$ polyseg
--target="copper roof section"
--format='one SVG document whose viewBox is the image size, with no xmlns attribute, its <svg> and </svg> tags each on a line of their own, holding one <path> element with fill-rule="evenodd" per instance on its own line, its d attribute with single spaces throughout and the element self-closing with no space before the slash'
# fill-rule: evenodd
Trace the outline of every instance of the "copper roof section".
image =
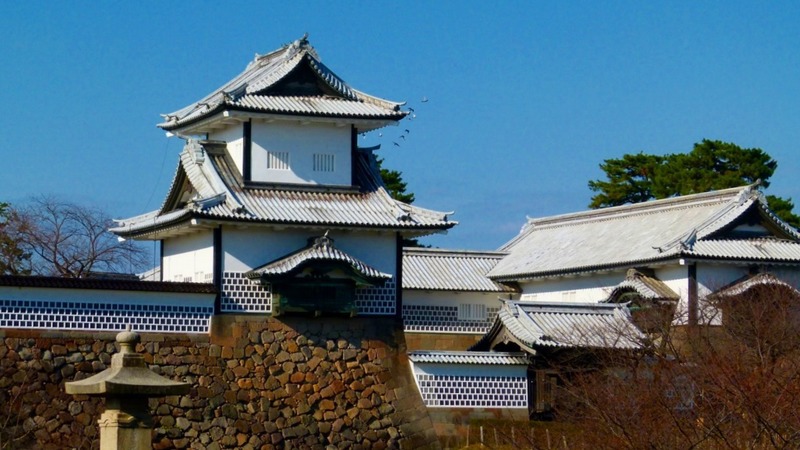
<svg viewBox="0 0 800 450">
<path fill-rule="evenodd" d="M 507 254 L 500 252 L 488 252 L 418 248 L 403 248 L 403 277 L 402 284 L 404 289 L 452 291 L 493 292 L 518 292 L 517 288 L 488 280 L 486 274 Z"/>
<path fill-rule="evenodd" d="M 400 120 L 409 113 L 400 109 L 402 103 L 394 102 L 369 95 L 353 88 L 322 63 L 317 53 L 309 43 L 306 36 L 265 55 L 257 55 L 240 74 L 197 102 L 171 113 L 162 115 L 165 121 L 157 126 L 167 130 L 176 130 L 214 116 L 224 111 L 243 111 L 247 112 L 358 119 L 369 119 L 392 122 Z M 306 88 L 297 88 L 304 83 Z"/>
</svg>

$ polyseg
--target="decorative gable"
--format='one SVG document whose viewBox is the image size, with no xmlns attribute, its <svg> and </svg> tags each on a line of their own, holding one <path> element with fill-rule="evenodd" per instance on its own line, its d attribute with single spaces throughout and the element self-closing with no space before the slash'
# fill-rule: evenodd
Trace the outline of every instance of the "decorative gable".
<svg viewBox="0 0 800 450">
<path fill-rule="evenodd" d="M 307 247 L 247 272 L 246 276 L 252 280 L 257 280 L 263 284 L 271 286 L 273 299 L 272 308 L 273 315 L 278 315 L 288 312 L 313 313 L 317 315 L 325 313 L 344 313 L 353 316 L 357 315 L 356 288 L 380 287 L 393 276 L 373 268 L 356 258 L 334 247 L 334 241 L 326 235 L 310 239 Z"/>
</svg>

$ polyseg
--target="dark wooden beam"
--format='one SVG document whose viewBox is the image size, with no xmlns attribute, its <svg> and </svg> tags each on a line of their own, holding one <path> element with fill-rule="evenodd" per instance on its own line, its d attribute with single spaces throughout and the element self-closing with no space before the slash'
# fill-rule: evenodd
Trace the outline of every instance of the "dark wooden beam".
<svg viewBox="0 0 800 450">
<path fill-rule="evenodd" d="M 246 122 L 243 122 L 243 171 L 242 176 L 245 182 L 251 181 L 252 177 L 251 160 L 252 162 L 252 118 Z"/>
<path fill-rule="evenodd" d="M 215 314 L 219 314 L 221 311 L 221 302 L 223 274 L 223 260 L 222 237 L 222 227 L 221 225 L 213 229 L 213 282 L 218 293 L 215 300 L 214 309 Z"/>
</svg>

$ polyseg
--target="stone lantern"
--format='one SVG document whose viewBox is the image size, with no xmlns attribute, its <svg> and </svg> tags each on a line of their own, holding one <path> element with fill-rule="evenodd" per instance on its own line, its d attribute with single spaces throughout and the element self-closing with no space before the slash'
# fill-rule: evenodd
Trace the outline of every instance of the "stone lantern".
<svg viewBox="0 0 800 450">
<path fill-rule="evenodd" d="M 149 370 L 142 355 L 135 352 L 135 346 L 140 340 L 139 334 L 129 330 L 117 335 L 116 340 L 120 345 L 120 352 L 112 356 L 111 366 L 102 372 L 91 377 L 65 384 L 66 393 L 76 395 L 102 396 L 106 398 L 106 409 L 98 421 L 100 429 L 100 450 L 150 450 L 152 446 L 151 432 L 153 424 L 148 405 L 148 398 L 187 394 L 191 385 L 166 379 Z"/>
</svg>

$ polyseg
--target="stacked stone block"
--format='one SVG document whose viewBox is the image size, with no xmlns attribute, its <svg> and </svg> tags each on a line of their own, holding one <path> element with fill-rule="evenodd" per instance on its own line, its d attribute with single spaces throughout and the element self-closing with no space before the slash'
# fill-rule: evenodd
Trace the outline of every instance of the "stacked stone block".
<svg viewBox="0 0 800 450">
<path fill-rule="evenodd" d="M 216 316 L 211 336 L 142 334 L 143 342 L 137 349 L 157 374 L 193 384 L 189 395 L 152 399 L 150 405 L 154 413 L 153 449 L 191 448 L 202 449 L 274 449 L 293 448 L 326 449 L 438 448 L 429 416 L 419 397 L 404 352 L 403 334 L 392 318 L 286 318 L 281 321 L 263 316 Z M 116 348 L 113 335 L 39 333 L 5 330 L 0 335 L 0 394 L 0 427 L 8 423 L 0 433 L 3 444 L 14 438 L 12 448 L 91 448 L 97 441 L 96 421 L 102 411 L 102 400 L 66 396 L 62 383 L 83 378 L 104 370 Z"/>
</svg>

